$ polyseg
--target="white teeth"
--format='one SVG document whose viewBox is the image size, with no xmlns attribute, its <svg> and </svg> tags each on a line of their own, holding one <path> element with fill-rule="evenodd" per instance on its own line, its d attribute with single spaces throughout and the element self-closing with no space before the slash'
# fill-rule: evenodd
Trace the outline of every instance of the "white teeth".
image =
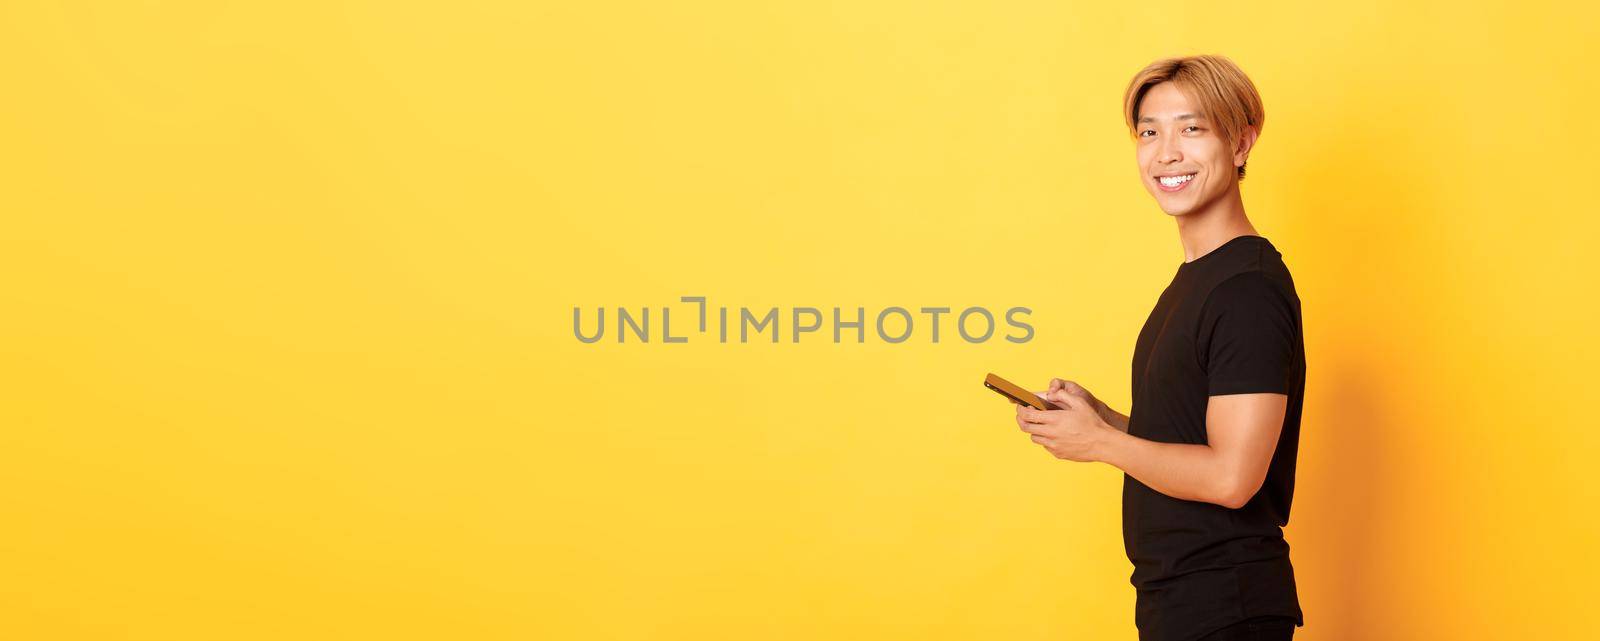
<svg viewBox="0 0 1600 641">
<path fill-rule="evenodd" d="M 1159 182 L 1164 186 L 1169 187 L 1175 187 L 1184 183 L 1193 178 L 1194 174 L 1190 174 L 1188 175 L 1169 177 L 1163 177 L 1159 178 Z"/>
</svg>

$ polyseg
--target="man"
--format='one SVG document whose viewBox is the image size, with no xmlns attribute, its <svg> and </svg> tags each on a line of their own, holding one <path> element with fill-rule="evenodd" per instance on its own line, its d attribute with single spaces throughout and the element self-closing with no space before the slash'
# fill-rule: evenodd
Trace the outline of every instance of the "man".
<svg viewBox="0 0 1600 641">
<path fill-rule="evenodd" d="M 1187 641 L 1233 639 L 1290 639 L 1303 620 L 1282 526 L 1288 524 L 1306 369 L 1298 295 L 1280 253 L 1248 221 L 1239 192 L 1247 159 L 1260 133 L 1265 111 L 1253 84 L 1233 62 L 1214 55 L 1157 60 L 1136 75 L 1124 95 L 1124 115 L 1134 137 L 1142 183 L 1175 223 L 1185 258 L 1144 324 L 1133 351 L 1131 411 L 1127 416 L 1116 412 L 1075 382 L 1055 378 L 1041 395 L 1066 409 L 1043 411 L 1017 405 L 1018 426 L 1059 459 L 1106 462 L 1124 471 L 1123 534 L 1137 596 L 1135 619 L 1141 641 Z"/>
</svg>

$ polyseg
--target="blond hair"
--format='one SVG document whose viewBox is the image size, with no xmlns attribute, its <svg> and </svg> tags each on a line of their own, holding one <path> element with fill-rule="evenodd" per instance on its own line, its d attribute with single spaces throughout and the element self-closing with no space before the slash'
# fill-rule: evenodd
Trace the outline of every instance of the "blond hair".
<svg viewBox="0 0 1600 641">
<path fill-rule="evenodd" d="M 1124 115 L 1131 134 L 1136 135 L 1136 123 L 1140 103 L 1150 89 L 1163 82 L 1172 82 L 1199 105 L 1200 110 L 1213 123 L 1222 139 L 1234 148 L 1246 127 L 1254 127 L 1259 134 L 1265 115 L 1262 101 L 1253 83 L 1239 67 L 1226 57 L 1215 55 L 1199 55 L 1164 59 L 1153 62 L 1133 77 L 1124 94 Z M 1237 167 L 1239 179 L 1245 176 L 1245 166 Z"/>
</svg>

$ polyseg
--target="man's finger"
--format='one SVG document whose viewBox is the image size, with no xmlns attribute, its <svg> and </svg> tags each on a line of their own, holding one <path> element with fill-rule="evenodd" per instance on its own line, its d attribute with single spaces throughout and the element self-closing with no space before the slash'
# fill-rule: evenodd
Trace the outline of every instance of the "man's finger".
<svg viewBox="0 0 1600 641">
<path fill-rule="evenodd" d="M 1064 390 L 1056 390 L 1046 397 L 1047 399 L 1067 409 L 1075 409 L 1081 402 L 1081 400 L 1068 393 Z"/>
<path fill-rule="evenodd" d="M 1046 422 L 1048 418 L 1045 412 L 1042 411 L 1024 407 L 1018 414 L 1022 419 L 1028 423 L 1035 424 L 1040 424 Z"/>
<path fill-rule="evenodd" d="M 1047 426 L 1028 423 L 1023 423 L 1021 426 L 1021 431 L 1035 435 L 1043 436 L 1048 434 L 1047 430 L 1049 429 Z"/>
</svg>

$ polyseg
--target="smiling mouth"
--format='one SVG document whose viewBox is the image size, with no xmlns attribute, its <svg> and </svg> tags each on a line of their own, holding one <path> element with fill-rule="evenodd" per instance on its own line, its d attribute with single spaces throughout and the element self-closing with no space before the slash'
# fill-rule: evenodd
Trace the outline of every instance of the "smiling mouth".
<svg viewBox="0 0 1600 641">
<path fill-rule="evenodd" d="M 1160 177 L 1157 179 L 1160 187 L 1163 191 L 1173 192 L 1183 190 L 1192 180 L 1196 174 L 1193 173 L 1184 175 L 1165 177 Z"/>
</svg>

